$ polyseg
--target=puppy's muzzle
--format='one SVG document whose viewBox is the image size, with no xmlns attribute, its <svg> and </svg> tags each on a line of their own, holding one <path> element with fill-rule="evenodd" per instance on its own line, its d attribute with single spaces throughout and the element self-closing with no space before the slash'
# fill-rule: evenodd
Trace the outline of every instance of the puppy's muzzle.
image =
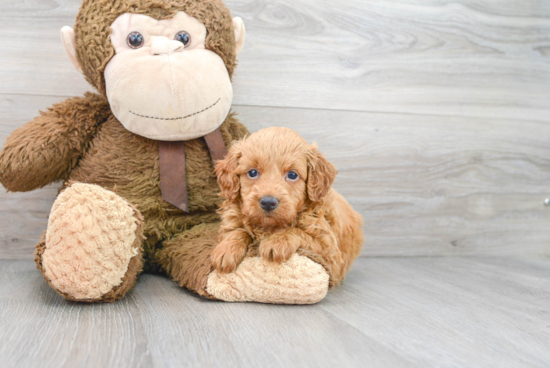
<svg viewBox="0 0 550 368">
<path fill-rule="evenodd" d="M 279 200 L 277 198 L 270 196 L 265 196 L 260 199 L 260 204 L 261 208 L 268 212 L 272 211 L 277 208 L 279 204 Z"/>
</svg>

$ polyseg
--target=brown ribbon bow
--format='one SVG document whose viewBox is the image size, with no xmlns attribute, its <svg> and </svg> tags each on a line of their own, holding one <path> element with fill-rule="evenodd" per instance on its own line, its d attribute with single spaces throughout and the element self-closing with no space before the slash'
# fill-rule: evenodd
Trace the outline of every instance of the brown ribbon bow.
<svg viewBox="0 0 550 368">
<path fill-rule="evenodd" d="M 185 145 L 184 141 L 159 141 L 159 153 L 160 173 L 161 191 L 163 200 L 188 213 L 189 209 L 187 187 L 185 164 Z M 214 131 L 204 136 L 212 161 L 221 160 L 227 155 L 227 149 L 219 128 Z"/>
</svg>

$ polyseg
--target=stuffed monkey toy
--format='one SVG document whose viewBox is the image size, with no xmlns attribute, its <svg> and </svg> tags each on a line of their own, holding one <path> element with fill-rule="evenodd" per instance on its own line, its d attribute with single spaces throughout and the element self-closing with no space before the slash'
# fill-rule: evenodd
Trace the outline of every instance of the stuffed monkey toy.
<svg viewBox="0 0 550 368">
<path fill-rule="evenodd" d="M 270 264 L 251 252 L 235 273 L 215 274 L 209 256 L 216 245 L 220 219 L 216 211 L 222 201 L 214 172 L 213 160 L 222 160 L 232 142 L 246 136 L 247 130 L 230 111 L 232 100 L 231 78 L 245 38 L 245 29 L 241 18 L 233 18 L 221 0 L 83 0 L 74 28 L 64 27 L 61 32 L 64 46 L 71 61 L 97 91 L 56 104 L 9 136 L 0 155 L 0 181 L 8 191 L 30 191 L 56 181 L 64 183 L 50 213 L 47 229 L 36 247 L 35 262 L 50 286 L 66 299 L 84 302 L 109 302 L 122 298 L 133 286 L 142 271 L 166 274 L 182 286 L 208 298 L 231 301 L 257 301 L 271 303 L 315 303 L 326 295 L 329 277 L 319 255 L 302 253 L 283 265 Z"/>
</svg>

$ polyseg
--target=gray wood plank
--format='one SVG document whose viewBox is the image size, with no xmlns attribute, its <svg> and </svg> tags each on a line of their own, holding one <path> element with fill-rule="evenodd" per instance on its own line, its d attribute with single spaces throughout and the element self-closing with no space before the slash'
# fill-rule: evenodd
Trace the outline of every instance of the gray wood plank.
<svg viewBox="0 0 550 368">
<path fill-rule="evenodd" d="M 361 259 L 349 274 L 344 287 L 336 289 L 320 306 L 363 332 L 424 366 L 457 367 L 547 367 L 550 363 L 550 324 L 550 258 L 532 259 L 434 257 L 430 258 L 395 258 Z"/>
<path fill-rule="evenodd" d="M 369 111 L 509 118 L 547 121 L 550 113 L 547 97 L 550 91 L 550 5 L 539 0 L 499 2 L 463 0 L 404 1 L 348 0 L 341 2 L 324 1 L 321 7 L 316 0 L 286 0 L 272 1 L 228 0 L 227 4 L 234 14 L 244 18 L 247 29 L 247 45 L 240 57 L 240 64 L 234 79 L 236 105 L 320 108 Z M 80 0 L 51 0 L 46 2 L 6 0 L 0 3 L 0 19 L 3 25 L 0 31 L 0 79 L 0 93 L 56 95 L 79 95 L 90 88 L 65 57 L 59 38 L 59 29 L 64 25 L 73 25 Z"/>
<path fill-rule="evenodd" d="M 0 367 L 11 367 L 16 365 L 28 367 L 133 367 L 137 366 L 156 367 L 331 367 L 338 366 L 361 367 L 367 360 L 370 367 L 409 367 L 411 363 L 392 350 L 367 337 L 354 328 L 316 306 L 278 306 L 255 304 L 232 304 L 205 300 L 183 290 L 170 280 L 158 276 L 144 275 L 134 290 L 124 300 L 108 305 L 84 305 L 65 301 L 50 290 L 30 261 L 0 261 Z"/>
<path fill-rule="evenodd" d="M 31 261 L 0 260 L 0 366 L 51 367 L 143 366 L 154 367 L 228 367 L 232 366 L 255 367 L 386 367 L 390 366 L 447 367 L 546 367 L 550 362 L 550 325 L 550 258 L 410 257 L 406 258 L 362 258 L 357 261 L 343 284 L 331 291 L 325 300 L 314 306 L 280 306 L 249 303 L 228 303 L 208 301 L 185 291 L 169 280 L 160 276 L 142 275 L 137 285 L 126 298 L 113 304 L 86 305 L 65 301 L 50 290 Z"/>
<path fill-rule="evenodd" d="M 321 149 L 340 171 L 334 186 L 364 216 L 366 240 L 363 254 L 381 256 L 393 255 L 540 254 L 550 255 L 550 210 L 542 204 L 549 195 L 548 184 L 550 177 L 550 126 L 545 122 L 497 119 L 372 113 L 323 110 L 268 108 L 239 106 L 235 108 L 243 122 L 255 130 L 271 126 L 287 126 L 296 130 L 310 141 L 316 141 Z"/>
<path fill-rule="evenodd" d="M 205 300 L 181 289 L 174 283 L 167 284 L 162 278 L 144 276 L 134 294 L 140 304 L 149 341 L 156 341 L 149 346 L 156 363 L 161 356 L 167 366 L 174 366 L 176 362 L 185 362 L 190 366 L 202 367 L 235 366 L 254 367 L 361 367 L 367 362 L 372 367 L 415 366 L 409 361 L 401 358 L 400 353 L 379 344 L 376 340 L 367 338 L 357 330 L 316 306 L 283 306 L 248 303 L 235 304 Z"/>
<path fill-rule="evenodd" d="M 5 368 L 18 367 L 41 367 L 45 368 L 72 367 L 152 367 L 152 358 L 147 348 L 147 343 L 138 306 L 132 297 L 128 297 L 115 304 L 93 305 L 68 302 L 58 296 L 46 283 L 32 261 L 0 261 L 0 366 Z"/>
<path fill-rule="evenodd" d="M 300 109 L 235 106 L 240 118 L 252 131 L 271 126 L 287 126 L 295 129 L 311 142 L 316 140 L 321 149 L 339 170 L 335 186 L 364 217 L 367 238 L 363 255 L 382 256 L 493 254 L 497 255 L 550 254 L 550 209 L 542 204 L 544 199 L 550 196 L 548 185 L 550 181 L 550 126 L 542 122 L 479 118 L 470 118 Z M 35 244 L 46 227 L 47 217 L 59 185 L 53 185 L 44 189 L 28 193 L 0 193 L 0 258 L 30 258 Z M 12 130 L 28 121 L 40 110 L 63 98 L 23 95 L 0 95 L 0 146 Z"/>
</svg>

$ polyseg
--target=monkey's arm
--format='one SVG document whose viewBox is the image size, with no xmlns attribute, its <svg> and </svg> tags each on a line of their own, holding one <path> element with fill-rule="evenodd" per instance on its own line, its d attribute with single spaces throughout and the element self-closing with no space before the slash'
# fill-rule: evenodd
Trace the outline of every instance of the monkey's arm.
<svg viewBox="0 0 550 368">
<path fill-rule="evenodd" d="M 100 95 L 87 92 L 84 97 L 72 98 L 54 105 L 35 119 L 16 130 L 8 137 L 0 154 L 0 182 L 9 191 L 29 191 L 46 185 L 54 181 L 66 178 L 77 163 L 82 154 L 86 151 L 91 140 L 101 125 L 111 114 L 108 102 Z"/>
</svg>

